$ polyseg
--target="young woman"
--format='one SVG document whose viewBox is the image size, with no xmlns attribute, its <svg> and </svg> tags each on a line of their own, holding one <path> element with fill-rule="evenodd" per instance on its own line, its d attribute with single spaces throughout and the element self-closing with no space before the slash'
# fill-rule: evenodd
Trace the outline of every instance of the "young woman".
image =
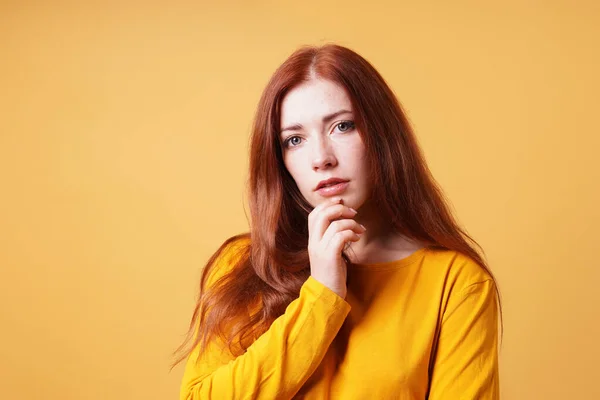
<svg viewBox="0 0 600 400">
<path fill-rule="evenodd" d="M 252 133 L 249 176 L 250 232 L 227 239 L 207 263 L 200 284 L 200 294 L 179 362 L 187 358 L 180 394 L 181 400 L 220 399 L 498 399 L 498 300 L 496 284 L 483 258 L 470 243 L 477 243 L 457 225 L 426 163 L 407 119 L 391 89 L 369 62 L 348 48 L 330 45 L 297 49 L 274 73 L 259 102 Z"/>
</svg>

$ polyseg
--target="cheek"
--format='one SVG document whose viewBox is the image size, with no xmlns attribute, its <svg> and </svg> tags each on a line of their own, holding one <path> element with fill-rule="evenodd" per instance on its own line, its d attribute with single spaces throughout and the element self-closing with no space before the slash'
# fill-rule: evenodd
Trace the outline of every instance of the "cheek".
<svg viewBox="0 0 600 400">
<path fill-rule="evenodd" d="M 364 180 L 368 180 L 369 174 L 369 166 L 368 159 L 366 153 L 363 149 L 358 149 L 353 155 L 353 160 L 355 160 L 354 166 L 355 164 L 354 170 L 356 174 Z"/>
<path fill-rule="evenodd" d="M 306 166 L 302 164 L 301 160 L 296 157 L 289 156 L 284 158 L 284 164 L 287 170 L 293 179 L 300 190 L 300 191 L 304 191 L 309 184 L 309 182 L 306 182 L 306 175 L 307 175 L 305 170 Z"/>
<path fill-rule="evenodd" d="M 362 166 L 367 163 L 367 159 L 366 150 L 360 142 L 356 144 L 347 148 L 347 159 L 353 160 L 354 164 L 358 166 Z"/>
</svg>

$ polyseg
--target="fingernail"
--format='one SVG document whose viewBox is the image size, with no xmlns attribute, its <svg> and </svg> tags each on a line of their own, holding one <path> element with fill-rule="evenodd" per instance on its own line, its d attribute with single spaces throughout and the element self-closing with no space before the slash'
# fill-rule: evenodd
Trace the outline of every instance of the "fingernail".
<svg viewBox="0 0 600 400">
<path fill-rule="evenodd" d="M 357 212 L 355 209 L 351 208 L 349 208 L 352 212 L 356 214 Z"/>
<path fill-rule="evenodd" d="M 366 227 L 364 225 L 360 224 L 361 227 L 365 230 L 366 230 Z"/>
</svg>

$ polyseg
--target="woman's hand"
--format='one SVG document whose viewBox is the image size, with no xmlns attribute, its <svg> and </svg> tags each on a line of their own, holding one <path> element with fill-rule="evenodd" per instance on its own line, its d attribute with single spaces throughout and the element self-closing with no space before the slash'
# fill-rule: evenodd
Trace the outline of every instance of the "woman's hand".
<svg viewBox="0 0 600 400">
<path fill-rule="evenodd" d="M 358 212 L 342 204 L 342 199 L 338 197 L 323 202 L 315 207 L 308 217 L 309 236 L 308 245 L 311 273 L 314 279 L 322 283 L 341 297 L 345 298 L 347 290 L 346 282 L 347 266 L 341 254 L 347 242 L 355 242 L 359 240 L 361 234 L 367 230 L 353 219 Z"/>
</svg>

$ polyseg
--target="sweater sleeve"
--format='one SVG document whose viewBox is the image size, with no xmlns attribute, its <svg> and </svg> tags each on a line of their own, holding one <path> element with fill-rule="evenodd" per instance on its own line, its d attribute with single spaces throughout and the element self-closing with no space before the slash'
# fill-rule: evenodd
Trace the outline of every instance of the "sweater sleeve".
<svg viewBox="0 0 600 400">
<path fill-rule="evenodd" d="M 350 310 L 350 305 L 334 292 L 310 276 L 301 288 L 299 297 L 290 303 L 283 314 L 274 321 L 268 330 L 249 346 L 245 353 L 235 358 L 214 344 L 203 354 L 199 356 L 197 347 L 188 357 L 181 385 L 180 400 L 219 399 L 283 399 L 292 398 L 316 369 L 325 355 L 329 346 L 337 334 Z"/>
<path fill-rule="evenodd" d="M 498 366 L 498 351 L 497 347 L 498 329 L 498 317 L 495 287 L 493 280 L 487 280 L 483 282 L 473 284 L 465 288 L 450 309 L 446 312 L 442 321 L 432 373 L 429 400 L 445 399 L 474 399 L 495 400 L 499 398 Z"/>
</svg>

